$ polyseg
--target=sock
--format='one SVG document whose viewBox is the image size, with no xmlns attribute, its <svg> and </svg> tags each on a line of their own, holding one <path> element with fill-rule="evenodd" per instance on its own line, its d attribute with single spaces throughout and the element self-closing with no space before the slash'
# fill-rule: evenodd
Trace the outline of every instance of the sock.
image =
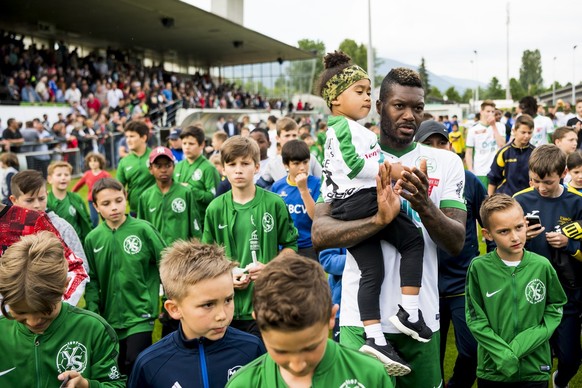
<svg viewBox="0 0 582 388">
<path fill-rule="evenodd" d="M 387 344 L 386 340 L 382 331 L 382 328 L 380 323 L 375 323 L 377 324 L 373 324 L 365 326 L 364 327 L 367 338 L 373 338 L 376 344 L 376 345 L 383 346 L 387 345 Z"/>
<path fill-rule="evenodd" d="M 410 323 L 414 323 L 418 321 L 418 316 L 419 296 L 417 295 L 402 295 L 402 306 L 405 311 L 410 315 L 408 319 Z"/>
</svg>

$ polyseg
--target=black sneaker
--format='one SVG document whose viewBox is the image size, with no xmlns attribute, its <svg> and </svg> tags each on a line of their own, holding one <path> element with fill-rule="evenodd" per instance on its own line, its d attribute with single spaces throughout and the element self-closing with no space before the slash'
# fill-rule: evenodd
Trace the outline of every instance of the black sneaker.
<svg viewBox="0 0 582 388">
<path fill-rule="evenodd" d="M 403 361 L 389 342 L 387 345 L 381 346 L 376 344 L 373 338 L 366 339 L 366 343 L 358 350 L 361 352 L 372 356 L 382 362 L 388 374 L 392 376 L 402 376 L 412 372 L 410 367 L 404 360 Z"/>
<path fill-rule="evenodd" d="M 409 314 L 403 309 L 401 305 L 398 305 L 399 309 L 396 315 L 389 318 L 389 319 L 394 326 L 403 333 L 408 335 L 420 342 L 429 342 L 433 334 L 432 330 L 426 325 L 422 315 L 422 313 L 419 308 L 418 315 L 418 321 L 414 323 L 408 322 Z"/>
</svg>

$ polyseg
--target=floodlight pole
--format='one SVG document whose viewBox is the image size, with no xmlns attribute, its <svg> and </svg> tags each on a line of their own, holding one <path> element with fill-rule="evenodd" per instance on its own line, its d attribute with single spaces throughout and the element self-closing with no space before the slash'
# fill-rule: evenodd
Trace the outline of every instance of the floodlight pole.
<svg viewBox="0 0 582 388">
<path fill-rule="evenodd" d="M 575 63 L 576 63 L 575 59 L 576 59 L 575 55 L 575 51 L 577 47 L 577 45 L 574 45 L 573 48 L 573 69 L 572 88 L 572 105 L 575 105 L 576 96 L 575 89 Z"/>
<path fill-rule="evenodd" d="M 375 76 L 374 61 L 374 56 L 372 42 L 372 31 L 371 8 L 371 0 L 368 0 L 368 38 L 367 61 L 367 67 L 368 73 L 370 80 L 372 94 L 374 91 L 374 80 Z"/>
<path fill-rule="evenodd" d="M 510 53 L 509 48 L 509 37 L 510 15 L 510 4 L 508 1 L 506 9 L 507 13 L 506 28 L 506 91 L 505 98 L 508 100 L 512 99 L 511 98 L 510 86 L 509 69 L 509 57 Z"/>
<path fill-rule="evenodd" d="M 555 73 L 556 65 L 556 61 L 557 57 L 553 57 L 553 74 L 552 93 L 552 104 L 555 108 L 556 104 L 556 96 L 555 91 L 556 77 Z"/>
</svg>

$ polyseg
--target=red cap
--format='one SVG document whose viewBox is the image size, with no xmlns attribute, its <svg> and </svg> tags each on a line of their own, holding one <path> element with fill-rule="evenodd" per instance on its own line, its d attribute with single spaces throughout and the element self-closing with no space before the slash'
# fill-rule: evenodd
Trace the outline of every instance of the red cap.
<svg viewBox="0 0 582 388">
<path fill-rule="evenodd" d="M 163 156 L 168 157 L 172 162 L 176 162 L 174 156 L 169 148 L 160 146 L 161 147 L 157 147 L 152 150 L 149 156 L 149 164 L 151 165 L 158 157 Z"/>
</svg>

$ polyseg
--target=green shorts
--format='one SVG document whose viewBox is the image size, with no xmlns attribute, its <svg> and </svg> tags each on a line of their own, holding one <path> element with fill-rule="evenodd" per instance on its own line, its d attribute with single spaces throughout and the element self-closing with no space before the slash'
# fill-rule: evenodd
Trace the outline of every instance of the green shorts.
<svg viewBox="0 0 582 388">
<path fill-rule="evenodd" d="M 486 190 L 488 189 L 489 180 L 487 176 L 477 176 L 478 180 L 482 183 Z"/>
<path fill-rule="evenodd" d="M 412 372 L 405 376 L 397 377 L 395 385 L 399 388 L 435 388 L 442 387 L 442 379 L 440 365 L 440 331 L 434 333 L 430 342 L 426 343 L 419 342 L 404 334 L 385 334 L 386 339 L 390 342 L 406 362 L 411 366 Z M 343 326 L 340 329 L 340 342 L 341 344 L 354 349 L 359 349 L 364 343 L 364 331 L 363 327 Z"/>
</svg>

